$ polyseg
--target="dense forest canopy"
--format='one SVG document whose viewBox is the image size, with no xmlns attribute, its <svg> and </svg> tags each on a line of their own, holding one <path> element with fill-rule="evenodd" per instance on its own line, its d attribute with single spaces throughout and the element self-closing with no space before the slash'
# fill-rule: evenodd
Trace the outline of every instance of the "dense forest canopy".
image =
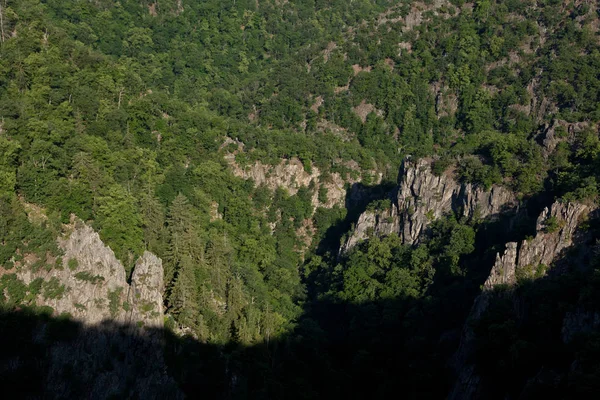
<svg viewBox="0 0 600 400">
<path fill-rule="evenodd" d="M 348 393 L 341 382 L 350 377 L 386 381 L 375 395 L 384 396 L 410 381 L 409 397 L 444 396 L 449 382 L 432 387 L 426 382 L 448 376 L 445 363 L 457 339 L 438 342 L 441 335 L 460 328 L 487 273 L 480 260 L 492 260 L 503 239 L 531 235 L 531 220 L 507 231 L 451 214 L 432 223 L 427 239 L 411 247 L 395 236 L 370 238 L 345 255 L 337 252 L 362 210 L 389 207 L 388 189 L 393 187 L 405 157 L 434 159 L 432 172 L 486 189 L 498 184 L 513 191 L 525 208 L 542 198 L 597 204 L 600 179 L 600 10 L 596 1 L 326 0 L 0 0 L 0 228 L 1 302 L 7 307 L 34 305 L 37 294 L 60 296 L 60 288 L 47 283 L 22 284 L 12 270 L 28 252 L 39 255 L 36 268 L 52 269 L 62 263 L 56 238 L 73 214 L 93 225 L 130 273 L 135 259 L 147 249 L 164 260 L 166 324 L 239 359 L 240 369 L 253 376 L 241 348 L 280 340 L 287 345 L 267 350 L 284 360 L 281 375 L 261 357 L 258 370 L 271 375 L 259 396 L 291 394 L 297 385 L 311 399 L 309 364 L 320 362 L 318 369 L 332 384 L 329 395 Z M 238 171 L 256 165 L 274 167 L 298 159 L 304 172 L 324 184 L 340 177 L 348 196 L 335 200 L 322 183 L 291 188 L 257 185 Z M 497 316 L 511 313 L 500 306 L 486 322 L 517 336 L 514 327 Z M 598 283 L 578 277 L 572 293 L 588 293 Z M 531 358 L 543 351 L 533 339 L 520 337 Z M 329 349 L 331 354 L 294 355 L 301 346 Z M 492 375 L 520 359 L 516 357 L 497 368 L 482 361 L 483 370 Z M 491 339 L 481 348 L 501 354 L 504 344 Z M 39 207 L 46 216 L 40 225 L 31 220 L 31 207 Z M 342 354 L 345 345 L 360 348 L 356 355 Z M 58 257 L 55 264 L 43 263 L 48 253 Z M 338 332 L 328 319 L 335 314 L 341 328 Z M 542 294 L 531 289 L 531 296 L 547 301 Z M 404 378 L 391 384 L 396 373 Z"/>
</svg>

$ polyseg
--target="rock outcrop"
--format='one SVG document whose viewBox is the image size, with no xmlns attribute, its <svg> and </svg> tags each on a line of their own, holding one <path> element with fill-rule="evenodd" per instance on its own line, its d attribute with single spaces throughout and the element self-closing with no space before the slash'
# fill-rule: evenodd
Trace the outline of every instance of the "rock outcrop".
<svg viewBox="0 0 600 400">
<path fill-rule="evenodd" d="M 146 251 L 136 262 L 133 272 L 127 301 L 131 306 L 131 310 L 128 315 L 129 323 L 134 322 L 144 322 L 144 328 L 161 328 L 164 322 L 162 294 L 164 290 L 162 262 L 157 256 L 150 252 Z"/>
<path fill-rule="evenodd" d="M 475 335 L 471 326 L 471 322 L 479 320 L 488 307 L 491 297 L 497 295 L 491 290 L 500 285 L 513 285 L 519 277 L 533 278 L 543 276 L 546 271 L 563 252 L 567 248 L 572 245 L 572 239 L 580 219 L 589 209 L 583 204 L 554 202 L 550 208 L 546 207 L 537 219 L 535 237 L 520 243 L 514 242 L 507 243 L 506 248 L 502 255 L 498 254 L 494 265 L 487 280 L 483 286 L 483 291 L 475 300 L 462 333 L 460 345 L 451 363 L 457 374 L 457 379 L 448 399 L 473 399 L 479 397 L 481 377 L 476 373 L 474 364 L 469 361 L 474 350 Z M 598 326 L 597 317 L 588 313 L 575 313 L 565 319 L 563 330 L 563 337 L 566 342 L 573 336 L 573 332 L 584 331 L 589 328 Z"/>
<path fill-rule="evenodd" d="M 232 168 L 234 174 L 239 177 L 252 180 L 256 186 L 264 185 L 273 191 L 279 187 L 286 189 L 290 195 L 295 195 L 301 187 L 314 187 L 311 203 L 315 207 L 331 208 L 337 205 L 343 207 L 345 203 L 347 192 L 346 188 L 347 184 L 353 184 L 361 181 L 358 165 L 349 162 L 348 168 L 356 173 L 354 177 L 349 174 L 345 176 L 337 172 L 329 173 L 326 178 L 319 169 L 313 165 L 308 173 L 300 160 L 296 158 L 281 161 L 278 165 L 273 166 L 264 164 L 259 161 L 242 168 L 235 161 L 235 153 L 225 156 Z M 319 199 L 319 192 L 322 188 L 326 190 L 326 199 Z M 383 174 L 379 173 L 375 177 L 375 183 L 380 182 Z"/>
<path fill-rule="evenodd" d="M 485 218 L 493 216 L 513 207 L 517 204 L 514 194 L 507 189 L 497 186 L 493 187 L 488 191 L 470 184 L 462 184 L 455 181 L 452 176 L 445 174 L 436 177 L 431 170 L 431 161 L 424 159 L 413 161 L 408 157 L 404 161 L 399 174 L 399 184 L 396 190 L 392 195 L 392 204 L 391 209 L 379 212 L 369 211 L 360 216 L 354 230 L 341 249 L 341 253 L 347 252 L 358 243 L 368 237 L 368 233 L 372 232 L 376 234 L 386 235 L 394 233 L 399 234 L 405 244 L 417 244 L 430 223 L 448 213 L 453 211 L 456 215 L 471 218 Z"/>
<path fill-rule="evenodd" d="M 484 284 L 485 289 L 492 289 L 499 284 L 515 284 L 517 276 L 528 277 L 539 277 L 543 275 L 548 267 L 563 250 L 572 245 L 572 238 L 580 218 L 589 208 L 583 204 L 555 202 L 550 208 L 546 207 L 537 219 L 536 228 L 536 236 L 529 240 L 524 240 L 519 244 L 515 242 L 507 243 L 505 252 L 502 256 L 498 253 L 495 265 L 492 269 L 489 277 Z"/>
<path fill-rule="evenodd" d="M 576 135 L 588 128 L 590 128 L 590 124 L 587 122 L 578 122 L 572 123 L 562 120 L 553 120 L 551 124 L 546 124 L 538 140 L 542 148 L 542 153 L 545 158 L 548 158 L 555 150 L 559 143 L 563 142 L 572 143 L 575 139 Z M 592 126 L 595 130 L 597 128 Z"/>
<path fill-rule="evenodd" d="M 401 230 L 400 222 L 401 220 L 398 215 L 397 207 L 392 206 L 391 208 L 385 210 L 375 211 L 366 211 L 360 215 L 354 230 L 342 247 L 340 253 L 345 253 L 351 249 L 363 240 L 369 237 L 370 234 L 381 237 L 396 234 Z"/>
<path fill-rule="evenodd" d="M 26 284 L 38 279 L 43 279 L 42 290 L 35 301 L 39 306 L 51 306 L 56 314 L 68 314 L 85 325 L 94 325 L 106 320 L 158 328 L 163 327 L 163 272 L 162 261 L 151 253 L 145 252 L 136 263 L 133 273 L 131 286 L 127 283 L 125 269 L 112 250 L 103 243 L 98 233 L 81 221 L 73 219 L 71 226 L 72 231 L 66 237 L 58 239 L 59 247 L 63 250 L 62 265 L 49 271 L 43 270 L 34 271 L 25 265 L 18 269 L 16 276 Z"/>
<path fill-rule="evenodd" d="M 518 258 L 517 243 L 511 242 L 506 245 L 506 249 L 503 255 L 497 254 L 495 265 L 492 269 L 488 278 L 484 284 L 484 288 L 487 290 L 492 290 L 495 286 L 503 284 L 513 284 L 516 280 L 516 270 L 515 266 Z"/>
<path fill-rule="evenodd" d="M 73 217 L 67 233 L 57 241 L 63 252 L 62 264 L 58 263 L 50 270 L 33 268 L 25 262 L 17 266 L 17 277 L 27 284 L 41 280 L 40 290 L 34 302 L 39 306 L 50 306 L 55 315 L 70 315 L 72 323 L 65 321 L 63 329 L 71 330 L 66 341 L 47 337 L 51 322 L 35 321 L 32 325 L 38 327 L 32 334 L 34 345 L 44 351 L 33 360 L 33 368 L 43 381 L 42 391 L 50 398 L 78 398 L 101 399 L 114 398 L 181 399 L 182 395 L 174 380 L 167 374 L 163 354 L 163 272 L 162 261 L 152 253 L 146 252 L 136 261 L 129 285 L 127 281 L 125 269 L 112 250 L 103 243 L 99 235 L 92 228 Z M 6 362 L 10 369 L 23 368 L 17 358 Z M 29 315 L 17 316 L 28 324 Z"/>
</svg>

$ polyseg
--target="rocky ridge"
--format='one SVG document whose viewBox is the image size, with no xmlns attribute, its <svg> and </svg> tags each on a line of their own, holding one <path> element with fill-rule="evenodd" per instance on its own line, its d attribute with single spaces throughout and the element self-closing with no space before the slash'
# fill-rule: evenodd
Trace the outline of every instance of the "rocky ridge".
<svg viewBox="0 0 600 400">
<path fill-rule="evenodd" d="M 314 208 L 320 207 L 329 208 L 336 206 L 344 206 L 347 192 L 346 185 L 361 182 L 360 176 L 357 165 L 349 165 L 350 169 L 356 171 L 356 178 L 350 175 L 344 176 L 336 172 L 330 173 L 325 179 L 323 173 L 315 166 L 311 167 L 310 172 L 306 171 L 301 161 L 296 158 L 285 160 L 274 166 L 264 164 L 259 161 L 242 168 L 235 161 L 235 154 L 230 154 L 225 157 L 228 161 L 235 175 L 244 179 L 251 179 L 256 186 L 264 185 L 273 191 L 279 187 L 286 189 L 290 195 L 295 195 L 301 187 L 314 187 L 311 202 Z M 322 188 L 326 189 L 327 197 L 326 201 L 319 200 L 319 190 Z M 375 177 L 375 183 L 379 183 L 383 176 L 379 172 Z"/>
<path fill-rule="evenodd" d="M 487 309 L 492 296 L 497 295 L 492 290 L 500 285 L 514 285 L 519 277 L 528 278 L 538 278 L 544 275 L 549 267 L 563 254 L 564 250 L 573 244 L 572 239 L 580 220 L 589 210 L 587 206 L 582 204 L 554 202 L 550 207 L 546 207 L 537 219 L 535 237 L 520 243 L 512 242 L 507 243 L 505 251 L 501 254 L 497 254 L 496 261 L 483 287 L 483 291 L 475 300 L 462 333 L 460 345 L 451 362 L 452 366 L 457 373 L 457 378 L 448 399 L 472 399 L 481 397 L 480 388 L 481 377 L 477 374 L 474 364 L 469 361 L 474 350 L 475 334 L 471 326 L 471 322 L 479 320 Z M 569 340 L 575 332 L 598 326 L 599 317 L 583 312 L 567 314 L 563 328 L 563 339 Z"/>
<path fill-rule="evenodd" d="M 125 269 L 112 250 L 103 243 L 98 233 L 82 221 L 72 216 L 70 225 L 65 226 L 66 233 L 56 241 L 63 253 L 62 262 L 57 262 L 52 269 L 35 269 L 27 262 L 20 263 L 16 270 L 17 278 L 30 286 L 32 282 L 41 282 L 41 290 L 34 300 L 36 305 L 51 307 L 54 315 L 71 317 L 61 328 L 69 332 L 67 340 L 55 340 L 47 335 L 58 328 L 48 328 L 56 322 L 46 322 L 38 317 L 35 321 L 36 329 L 32 335 L 32 345 L 43 350 L 33 365 L 23 364 L 19 358 L 10 359 L 5 363 L 0 363 L 0 370 L 16 370 L 30 367 L 43 378 L 43 391 L 51 398 L 78 398 L 101 399 L 116 398 L 181 399 L 182 395 L 174 380 L 167 373 L 163 354 L 164 326 L 163 297 L 163 262 L 155 255 L 146 251 L 136 262 L 131 278 L 131 285 L 127 282 Z M 28 313 L 20 316 L 17 310 L 14 318 L 19 318 L 28 324 Z"/>
<path fill-rule="evenodd" d="M 490 290 L 500 284 L 515 284 L 518 276 L 527 277 L 541 277 L 550 265 L 563 250 L 572 245 L 572 238 L 580 218 L 588 211 L 588 207 L 582 204 L 554 202 L 550 207 L 546 207 L 537 219 L 536 228 L 537 235 L 529 240 L 525 240 L 520 243 L 513 242 L 507 243 L 505 251 L 502 256 L 498 253 L 495 265 L 492 269 L 488 278 L 484 284 L 485 289 Z"/>
<path fill-rule="evenodd" d="M 68 314 L 85 325 L 94 325 L 106 320 L 133 324 L 150 328 L 161 328 L 163 324 L 163 272 L 162 261 L 152 253 L 146 252 L 137 260 L 132 276 L 131 285 L 127 283 L 125 269 L 112 250 L 103 243 L 98 233 L 81 221 L 73 218 L 70 226 L 71 232 L 58 240 L 59 247 L 63 250 L 62 265 L 49 271 L 43 270 L 34 271 L 25 264 L 17 270 L 17 277 L 27 285 L 37 279 L 42 279 L 47 290 L 37 296 L 36 303 L 41 306 L 51 306 L 56 314 Z"/>
<path fill-rule="evenodd" d="M 403 242 L 410 245 L 418 243 L 430 223 L 448 213 L 453 211 L 456 215 L 471 218 L 487 218 L 499 214 L 508 209 L 516 207 L 517 203 L 515 195 L 504 187 L 494 186 L 488 191 L 470 184 L 456 182 L 450 174 L 444 174 L 437 176 L 431 171 L 432 164 L 431 160 L 423 159 L 416 161 L 406 157 L 402 165 L 399 176 L 399 184 L 396 190 L 392 195 L 392 204 L 390 209 L 378 211 L 367 211 L 360 216 L 354 230 L 341 249 L 341 253 L 347 252 L 361 241 L 367 239 L 371 231 L 377 235 L 399 234 Z"/>
</svg>

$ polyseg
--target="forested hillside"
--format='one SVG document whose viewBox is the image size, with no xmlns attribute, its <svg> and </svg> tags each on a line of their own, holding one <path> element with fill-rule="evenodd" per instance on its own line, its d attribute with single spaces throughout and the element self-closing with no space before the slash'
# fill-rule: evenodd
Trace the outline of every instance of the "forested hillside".
<svg viewBox="0 0 600 400">
<path fill-rule="evenodd" d="M 569 398 L 599 394 L 598 315 L 598 197 L 600 178 L 600 7 L 596 1 L 330 0 L 0 0 L 0 305 L 6 314 L 19 310 L 86 322 L 94 307 L 121 324 L 133 308 L 139 327 L 164 315 L 166 371 L 186 395 L 225 398 L 340 398 L 349 396 L 427 398 Z M 147 251 L 160 257 L 164 284 L 155 284 L 152 300 L 163 298 L 162 311 L 130 298 L 140 260 L 153 259 Z M 103 288 L 96 305 L 80 303 L 71 289 L 73 282 Z M 99 251 L 77 250 L 79 233 Z M 126 270 L 116 290 L 109 276 L 117 268 Z M 0 332 L 10 334 L 10 326 L 2 321 Z"/>
</svg>

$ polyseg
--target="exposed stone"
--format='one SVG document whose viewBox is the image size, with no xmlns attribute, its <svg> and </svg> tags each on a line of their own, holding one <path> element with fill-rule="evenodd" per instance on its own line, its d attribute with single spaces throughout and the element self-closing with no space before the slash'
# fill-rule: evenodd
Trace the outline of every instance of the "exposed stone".
<svg viewBox="0 0 600 400">
<path fill-rule="evenodd" d="M 402 30 L 405 32 L 409 31 L 420 25 L 424 21 L 423 14 L 427 12 L 433 12 L 434 16 L 438 14 L 438 9 L 443 6 L 448 4 L 448 0 L 435 0 L 432 2 L 413 2 L 409 13 L 404 17 L 399 15 L 393 16 L 398 13 L 398 6 L 392 7 L 383 13 L 379 15 L 377 22 L 378 25 L 393 23 L 403 22 Z"/>
<path fill-rule="evenodd" d="M 17 277 L 27 284 L 36 279 L 43 279 L 40 293 L 36 299 L 37 306 L 51 306 L 55 315 L 69 314 L 75 322 L 72 329 L 76 329 L 67 341 L 48 340 L 45 323 L 38 322 L 32 336 L 37 346 L 46 346 L 44 358 L 38 361 L 43 379 L 43 389 L 50 399 L 70 398 L 106 399 L 111 398 L 180 399 L 182 395 L 174 380 L 167 375 L 162 351 L 163 327 L 163 272 L 162 261 L 155 255 L 147 251 L 137 260 L 132 274 L 131 285 L 127 283 L 125 269 L 112 250 L 103 243 L 99 235 L 89 226 L 73 217 L 70 225 L 66 226 L 67 233 L 57 241 L 64 254 L 61 265 L 48 271 L 41 269 L 33 272 L 31 262 L 25 261 L 17 267 Z M 2 365 L 18 365 L 19 360 L 15 359 Z"/>
<path fill-rule="evenodd" d="M 458 109 L 458 97 L 447 86 L 443 85 L 439 82 L 435 82 L 437 83 L 430 85 L 430 89 L 432 93 L 435 97 L 435 109 L 436 115 L 438 119 L 445 116 L 450 116 L 455 115 Z"/>
<path fill-rule="evenodd" d="M 302 162 L 298 159 L 283 160 L 275 166 L 264 164 L 258 161 L 243 168 L 236 163 L 234 157 L 229 157 L 228 160 L 235 175 L 244 179 L 251 179 L 256 186 L 264 185 L 273 191 L 279 187 L 286 189 L 290 195 L 295 195 L 301 187 L 308 187 L 312 185 L 314 189 L 311 200 L 313 207 L 331 208 L 337 205 L 344 206 L 347 192 L 346 185 L 360 182 L 361 178 L 357 166 L 348 163 L 348 167 L 356 173 L 354 178 L 351 173 L 344 176 L 337 172 L 331 173 L 324 179 L 318 167 L 312 166 L 310 172 L 306 171 Z M 319 190 L 323 186 L 327 191 L 327 200 L 322 203 L 319 199 Z M 374 183 L 381 182 L 382 174 L 377 172 Z"/>
<path fill-rule="evenodd" d="M 164 290 L 163 273 L 162 260 L 151 252 L 145 251 L 143 255 L 137 260 L 132 276 L 128 299 L 128 302 L 132 305 L 132 309 L 128 317 L 130 321 L 144 321 L 144 328 L 161 328 L 164 322 L 163 311 L 163 301 L 162 294 Z"/>
<path fill-rule="evenodd" d="M 332 52 L 337 48 L 337 44 L 334 42 L 329 42 L 327 46 L 323 51 L 323 56 L 324 62 L 328 62 L 329 58 L 330 57 Z"/>
<path fill-rule="evenodd" d="M 223 216 L 219 211 L 219 205 L 216 201 L 212 201 L 210 205 L 209 214 L 211 223 L 218 220 L 222 220 Z"/>
<path fill-rule="evenodd" d="M 383 116 L 383 111 L 379 110 L 372 104 L 366 102 L 366 100 L 362 100 L 360 104 L 352 108 L 352 111 L 360 118 L 363 123 L 366 123 L 367 117 L 371 112 L 375 112 L 376 116 Z"/>
<path fill-rule="evenodd" d="M 546 124 L 543 131 L 541 140 L 542 148 L 542 152 L 545 158 L 554 152 L 559 143 L 567 141 L 568 142 L 572 142 L 576 134 L 583 131 L 589 126 L 589 122 L 580 122 L 572 123 L 562 120 L 553 120 L 551 124 Z M 561 129 L 565 132 L 563 135 L 558 134 L 557 129 Z"/>
<path fill-rule="evenodd" d="M 110 320 L 157 328 L 163 327 L 163 272 L 162 261 L 152 253 L 146 252 L 137 261 L 132 276 L 131 286 L 127 283 L 125 269 L 112 250 L 103 243 L 98 233 L 80 220 L 72 219 L 72 232 L 65 237 L 57 239 L 59 246 L 64 252 L 61 268 L 54 268 L 48 272 L 41 270 L 33 272 L 27 263 L 17 269 L 17 277 L 27 284 L 38 278 L 43 278 L 42 290 L 36 300 L 38 305 L 52 307 L 56 314 L 68 313 L 76 320 L 87 326 Z M 48 288 L 55 287 L 52 294 Z"/>
<path fill-rule="evenodd" d="M 372 68 L 371 66 L 363 67 L 362 67 L 358 64 L 353 64 L 352 67 L 354 76 L 358 75 L 361 72 L 371 72 Z"/>
<path fill-rule="evenodd" d="M 341 251 L 342 254 L 347 252 L 355 246 L 361 241 L 367 239 L 371 229 L 374 236 L 385 236 L 399 232 L 400 228 L 399 224 L 400 220 L 397 215 L 397 208 L 391 207 L 390 209 L 379 211 L 367 211 L 361 214 L 352 235 L 348 239 L 342 246 Z"/>
<path fill-rule="evenodd" d="M 536 266 L 541 264 L 549 266 L 561 252 L 572 244 L 572 238 L 581 216 L 589 210 L 586 205 L 574 203 L 562 203 L 556 202 L 549 209 L 547 206 L 538 218 L 536 226 L 537 234 L 534 239 L 523 242 L 519 251 L 517 267 L 522 268 L 529 266 Z M 552 221 L 552 226 L 547 225 Z"/>
<path fill-rule="evenodd" d="M 515 274 L 515 269 L 517 257 L 517 242 L 511 242 L 506 245 L 506 250 L 503 255 L 497 254 L 496 262 L 490 273 L 489 277 L 484 284 L 484 288 L 488 290 L 499 284 L 512 284 L 516 281 Z"/>
<path fill-rule="evenodd" d="M 476 372 L 474 364 L 469 360 L 474 348 L 475 335 L 470 322 L 478 320 L 487 309 L 491 297 L 496 294 L 491 290 L 501 284 L 511 285 L 516 283 L 517 276 L 530 276 L 534 271 L 541 276 L 547 268 L 539 269 L 540 265 L 549 267 L 563 252 L 566 248 L 572 245 L 572 238 L 580 219 L 588 210 L 587 206 L 581 204 L 556 202 L 550 207 L 545 208 L 537 219 L 536 228 L 537 233 L 533 239 L 521 242 L 520 246 L 515 242 L 508 243 L 502 256 L 498 254 L 494 265 L 487 280 L 484 284 L 484 290 L 475 300 L 462 334 L 460 345 L 451 362 L 452 366 L 457 372 L 457 378 L 448 399 L 471 399 L 478 398 L 481 378 Z M 578 312 L 568 313 L 563 325 L 563 339 L 566 343 L 573 337 L 574 333 L 596 329 L 600 326 L 600 314 Z"/>
<path fill-rule="evenodd" d="M 316 97 L 313 106 L 312 104 L 310 108 L 314 113 L 318 113 L 320 108 L 324 102 L 324 100 L 322 96 L 317 96 L 319 97 Z"/>
<path fill-rule="evenodd" d="M 354 245 L 368 237 L 367 232 L 386 234 L 398 233 L 402 239 L 403 243 L 411 245 L 418 242 L 431 222 L 450 212 L 469 218 L 487 218 L 498 214 L 516 205 L 516 199 L 513 193 L 503 187 L 497 186 L 488 191 L 470 184 L 462 184 L 455 181 L 452 176 L 445 174 L 436 177 L 431 170 L 431 160 L 422 159 L 416 162 L 407 157 L 403 163 L 399 176 L 399 185 L 394 194 L 391 209 L 376 213 L 368 211 L 360 216 L 355 228 L 347 241 L 342 247 L 342 252 L 349 251 Z"/>
<path fill-rule="evenodd" d="M 496 262 L 483 286 L 487 289 L 493 289 L 496 284 L 515 284 L 517 275 L 531 278 L 535 271 L 540 277 L 561 252 L 572 244 L 572 238 L 580 218 L 589 208 L 585 205 L 573 203 L 564 203 L 556 202 L 550 208 L 546 207 L 537 219 L 536 226 L 537 234 L 533 239 L 522 241 L 519 246 L 516 242 L 508 243 L 502 256 L 498 253 Z M 547 225 L 552 219 L 552 227 Z"/>
</svg>

